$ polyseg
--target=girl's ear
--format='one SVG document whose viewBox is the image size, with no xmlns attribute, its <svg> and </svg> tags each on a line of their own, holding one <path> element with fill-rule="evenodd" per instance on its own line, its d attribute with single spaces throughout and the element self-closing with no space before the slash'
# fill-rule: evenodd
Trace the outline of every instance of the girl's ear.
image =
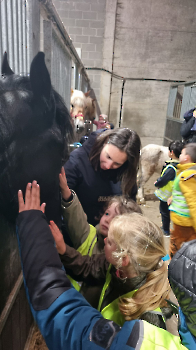
<svg viewBox="0 0 196 350">
<path fill-rule="evenodd" d="M 124 258 L 123 256 L 122 262 L 122 266 L 128 266 L 130 262 L 130 260 L 127 254 Z"/>
</svg>

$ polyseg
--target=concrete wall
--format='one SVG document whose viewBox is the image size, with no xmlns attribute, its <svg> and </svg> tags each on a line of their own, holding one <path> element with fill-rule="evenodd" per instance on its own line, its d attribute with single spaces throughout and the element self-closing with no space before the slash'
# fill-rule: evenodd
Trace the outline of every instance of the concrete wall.
<svg viewBox="0 0 196 350">
<path fill-rule="evenodd" d="M 114 46 L 113 71 L 123 77 L 138 78 L 169 79 L 176 80 L 191 80 L 196 78 L 196 23 L 195 19 L 196 7 L 196 2 L 192 0 L 121 0 L 117 2 L 117 13 L 113 13 L 113 22 L 110 17 L 110 29 L 106 30 L 115 34 Z M 137 131 L 141 137 L 143 145 L 152 142 L 161 144 L 164 131 L 169 89 L 170 83 L 153 81 L 141 81 L 126 81 L 124 91 L 123 109 L 122 126 L 127 126 Z M 110 117 L 118 127 L 122 81 L 113 78 L 111 90 Z M 102 87 L 103 95 L 100 96 L 100 104 L 102 109 L 107 108 L 107 102 L 110 98 L 108 86 L 108 77 L 104 72 L 102 75 Z M 102 56 L 108 59 L 108 53 L 104 45 L 105 51 Z M 106 68 L 112 70 L 112 65 L 111 65 Z M 109 43 L 109 38 L 104 39 Z M 115 33 L 114 32 L 114 20 L 115 22 Z M 106 3 L 111 4 L 110 0 Z"/>
<path fill-rule="evenodd" d="M 183 80 L 188 81 L 196 78 L 196 23 L 195 19 L 196 7 L 196 0 L 82 0 L 73 1 L 61 0 L 53 0 L 56 7 L 75 46 L 82 48 L 82 59 L 86 67 L 98 67 L 107 69 L 123 77 L 134 78 Z M 136 130 L 139 134 L 143 144 L 152 143 L 162 144 L 170 83 L 166 82 L 149 81 L 139 80 L 126 80 L 124 91 L 122 122 L 122 126 L 129 127 Z M 122 80 L 111 79 L 111 75 L 105 72 L 88 72 L 103 114 L 109 114 L 109 118 L 118 128 L 121 97 Z"/>
<path fill-rule="evenodd" d="M 102 67 L 103 46 L 103 42 L 105 21 L 105 14 L 106 0 L 78 0 L 74 1 L 60 0 L 52 0 L 61 18 L 68 33 L 73 41 L 74 46 L 77 48 L 81 48 L 81 58 L 83 62 L 86 67 Z M 97 71 L 88 71 L 88 74 L 91 81 L 91 85 L 95 93 L 98 100 L 100 96 L 100 86 L 101 72 Z"/>
</svg>

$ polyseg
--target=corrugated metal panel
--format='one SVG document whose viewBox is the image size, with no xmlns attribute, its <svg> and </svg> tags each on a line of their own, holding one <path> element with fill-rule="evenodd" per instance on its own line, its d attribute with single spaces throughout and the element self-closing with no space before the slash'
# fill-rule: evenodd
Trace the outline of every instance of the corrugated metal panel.
<svg viewBox="0 0 196 350">
<path fill-rule="evenodd" d="M 1 22 L 0 31 L 0 46 L 1 50 L 0 59 L 0 66 L 2 63 L 2 56 L 5 51 L 8 53 L 8 57 L 10 66 L 16 74 L 27 74 L 29 70 L 29 66 L 28 53 L 29 45 L 26 44 L 29 43 L 28 33 L 29 34 L 28 28 L 27 11 L 27 5 L 26 1 L 22 0 L 9 0 L 5 1 L 0 1 L 0 18 Z"/>
<path fill-rule="evenodd" d="M 185 85 L 184 90 L 182 103 L 181 112 L 180 118 L 183 119 L 183 117 L 184 113 L 190 109 L 189 107 L 190 103 L 191 90 L 191 86 L 189 85 Z"/>
<path fill-rule="evenodd" d="M 189 105 L 189 109 L 191 109 L 195 107 L 196 105 L 196 87 L 195 85 L 191 87 L 191 91 Z"/>
<path fill-rule="evenodd" d="M 168 103 L 167 114 L 168 117 L 173 117 L 173 113 L 176 97 L 177 91 L 177 87 L 171 87 L 170 90 Z"/>
<path fill-rule="evenodd" d="M 79 76 L 78 67 L 76 63 L 75 68 L 75 89 L 78 89 L 78 84 Z"/>
<path fill-rule="evenodd" d="M 84 93 L 88 91 L 88 82 L 85 78 L 83 74 L 82 76 L 81 87 L 81 89 Z"/>
<path fill-rule="evenodd" d="M 71 69 L 72 60 L 66 49 L 63 47 L 60 41 L 54 31 L 53 30 L 52 37 L 52 68 L 51 77 L 52 83 L 55 88 L 57 91 L 64 99 L 68 109 L 69 109 L 70 104 L 71 86 Z"/>
</svg>

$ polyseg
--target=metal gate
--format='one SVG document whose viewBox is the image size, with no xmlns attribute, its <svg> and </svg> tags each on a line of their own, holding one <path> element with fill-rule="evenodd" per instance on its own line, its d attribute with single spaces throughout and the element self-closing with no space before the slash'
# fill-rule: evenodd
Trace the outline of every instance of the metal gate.
<svg viewBox="0 0 196 350">
<path fill-rule="evenodd" d="M 81 88 L 85 92 L 90 89 L 90 83 L 83 65 L 73 45 L 51 0 L 0 0 L 0 47 L 1 51 L 0 58 L 0 64 L 1 66 L 3 52 L 7 51 L 10 66 L 16 74 L 28 75 L 30 70 L 30 64 L 34 56 L 40 49 L 44 51 L 46 63 L 51 76 L 52 83 L 55 88 L 64 99 L 69 110 L 71 88 Z M 32 322 L 32 317 L 26 297 L 24 287 L 17 241 L 15 231 L 15 225 L 8 223 L 0 212 L 0 318 L 0 350 L 20 350 L 24 349 Z"/>
<path fill-rule="evenodd" d="M 192 80 L 192 82 L 176 84 L 172 85 L 170 89 L 168 104 L 166 120 L 165 132 L 164 137 L 164 145 L 166 146 L 173 140 L 181 140 L 182 138 L 180 134 L 180 130 L 183 120 L 183 116 L 185 112 L 195 107 L 196 105 L 196 82 Z"/>
</svg>

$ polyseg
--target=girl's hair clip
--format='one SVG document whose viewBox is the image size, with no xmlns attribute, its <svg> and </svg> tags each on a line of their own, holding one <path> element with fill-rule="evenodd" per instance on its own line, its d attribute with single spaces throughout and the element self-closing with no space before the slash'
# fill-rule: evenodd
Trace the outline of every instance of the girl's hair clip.
<svg viewBox="0 0 196 350">
<path fill-rule="evenodd" d="M 163 257 L 162 258 L 163 261 L 167 261 L 171 259 L 170 258 L 169 254 L 168 254 Z"/>
</svg>

